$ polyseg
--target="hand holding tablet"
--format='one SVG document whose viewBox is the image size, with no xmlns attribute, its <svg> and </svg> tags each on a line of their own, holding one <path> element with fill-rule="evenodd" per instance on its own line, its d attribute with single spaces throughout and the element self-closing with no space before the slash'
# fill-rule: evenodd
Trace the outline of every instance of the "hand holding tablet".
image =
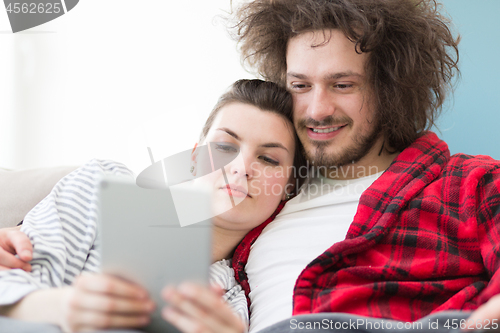
<svg viewBox="0 0 500 333">
<path fill-rule="evenodd" d="M 172 197 L 169 189 L 155 190 L 140 188 L 133 182 L 115 178 L 104 178 L 100 183 L 99 201 L 100 223 L 99 238 L 102 258 L 102 272 L 123 278 L 146 288 L 151 298 L 156 304 L 156 309 L 151 318 L 151 323 L 145 328 L 149 332 L 178 332 L 174 327 L 161 318 L 160 312 L 164 302 L 160 297 L 161 291 L 166 284 L 174 284 L 186 281 L 207 282 L 208 268 L 211 262 L 211 229 L 210 220 L 183 227 L 180 225 Z M 183 191 L 196 191 L 187 187 Z M 184 193 L 185 198 L 190 197 L 189 193 Z M 197 191 L 193 196 L 200 195 Z"/>
</svg>

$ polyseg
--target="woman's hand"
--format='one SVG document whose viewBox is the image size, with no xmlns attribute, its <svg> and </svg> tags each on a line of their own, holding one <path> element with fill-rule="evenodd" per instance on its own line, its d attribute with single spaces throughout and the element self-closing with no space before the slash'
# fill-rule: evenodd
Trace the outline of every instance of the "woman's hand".
<svg viewBox="0 0 500 333">
<path fill-rule="evenodd" d="M 163 318 L 170 322 L 180 330 L 186 333 L 194 332 L 199 333 L 239 333 L 246 332 L 247 329 L 240 319 L 233 312 L 227 303 L 222 299 L 223 291 L 220 287 L 215 286 L 210 288 L 191 283 L 183 283 L 177 288 L 167 286 L 162 292 L 162 298 L 170 304 L 162 310 Z"/>
<path fill-rule="evenodd" d="M 121 328 L 132 328 L 145 326 L 149 321 L 149 317 L 155 307 L 146 290 L 139 286 L 116 277 L 103 274 L 84 274 L 77 278 L 68 292 L 64 296 L 63 303 L 63 315 L 59 323 L 63 330 L 67 332 L 74 332 L 86 330 Z"/>
<path fill-rule="evenodd" d="M 32 259 L 32 245 L 28 237 L 24 233 L 20 231 L 20 227 L 14 227 L 10 228 L 0 228 L 0 270 L 16 268 L 20 268 L 26 271 L 31 271 L 31 266 L 28 262 Z M 18 257 L 15 256 L 17 253 Z"/>
</svg>

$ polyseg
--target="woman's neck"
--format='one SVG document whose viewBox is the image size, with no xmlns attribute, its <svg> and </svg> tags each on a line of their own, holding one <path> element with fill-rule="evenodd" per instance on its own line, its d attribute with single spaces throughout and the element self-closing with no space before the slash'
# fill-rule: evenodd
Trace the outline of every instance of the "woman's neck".
<svg viewBox="0 0 500 333">
<path fill-rule="evenodd" d="M 212 235 L 212 261 L 215 262 L 223 259 L 227 259 L 231 258 L 234 250 L 239 243 L 244 237 L 249 230 L 230 230 L 221 228 L 214 225 Z"/>
</svg>

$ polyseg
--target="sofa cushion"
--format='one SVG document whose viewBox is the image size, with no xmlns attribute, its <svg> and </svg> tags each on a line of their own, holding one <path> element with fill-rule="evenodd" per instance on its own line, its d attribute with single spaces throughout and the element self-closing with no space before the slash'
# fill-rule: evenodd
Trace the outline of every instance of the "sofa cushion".
<svg viewBox="0 0 500 333">
<path fill-rule="evenodd" d="M 0 227 L 8 227 L 17 225 L 32 208 L 46 196 L 48 195 L 56 183 L 63 177 L 78 167 L 70 167 L 59 167 L 30 169 L 11 171 L 0 169 Z"/>
</svg>

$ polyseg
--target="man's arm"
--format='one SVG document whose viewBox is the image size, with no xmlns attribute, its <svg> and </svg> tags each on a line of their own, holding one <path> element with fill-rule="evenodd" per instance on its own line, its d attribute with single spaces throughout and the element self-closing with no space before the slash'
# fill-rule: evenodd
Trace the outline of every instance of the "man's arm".
<svg viewBox="0 0 500 333">
<path fill-rule="evenodd" d="M 9 228 L 4 228 L 0 229 L 0 270 L 16 268 L 20 268 L 26 271 L 31 271 L 31 266 L 28 262 L 32 259 L 32 251 L 33 253 L 32 245 L 28 237 L 24 233 L 20 231 L 20 227 L 13 227 Z"/>
<path fill-rule="evenodd" d="M 477 211 L 479 224 L 478 229 L 481 245 L 481 253 L 484 261 L 485 267 L 490 275 L 491 279 L 486 289 L 482 291 L 479 298 L 481 304 L 485 298 L 487 301 L 474 311 L 468 320 L 472 323 L 486 323 L 495 321 L 500 324 L 500 260 L 497 259 L 500 254 L 500 167 L 496 167 L 484 175 L 482 180 L 479 184 L 477 190 L 477 195 L 479 206 Z"/>
<path fill-rule="evenodd" d="M 20 268 L 28 272 L 32 271 L 29 262 L 33 256 L 33 247 L 28 237 L 24 233 L 20 231 L 20 227 L 14 227 L 10 228 L 4 228 L 0 229 L 0 270 L 15 268 Z"/>
</svg>

